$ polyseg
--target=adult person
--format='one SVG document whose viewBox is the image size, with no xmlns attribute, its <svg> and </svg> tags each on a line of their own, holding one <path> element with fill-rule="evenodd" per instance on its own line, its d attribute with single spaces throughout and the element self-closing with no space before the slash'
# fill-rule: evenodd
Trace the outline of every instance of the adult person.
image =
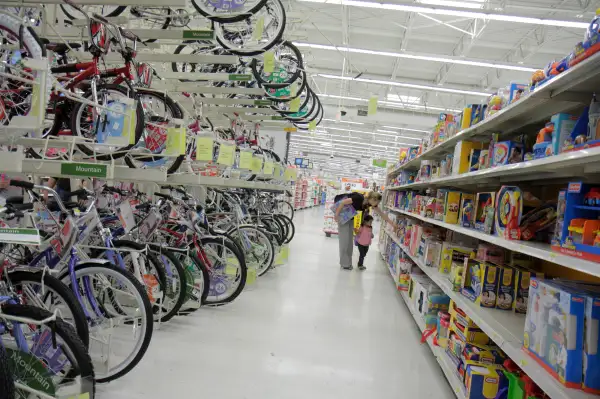
<svg viewBox="0 0 600 399">
<path fill-rule="evenodd" d="M 336 209 L 334 217 L 336 222 L 338 222 L 338 233 L 339 245 L 340 265 L 343 270 L 352 270 L 353 235 L 354 227 L 353 218 L 342 224 L 340 220 L 340 213 L 345 205 L 351 205 L 357 211 L 368 212 L 370 208 L 388 223 L 393 224 L 389 217 L 378 208 L 380 202 L 383 196 L 379 193 L 371 191 L 365 196 L 359 193 L 354 192 L 349 194 L 345 194 L 345 198 L 341 199 L 337 198 L 338 207 Z"/>
</svg>

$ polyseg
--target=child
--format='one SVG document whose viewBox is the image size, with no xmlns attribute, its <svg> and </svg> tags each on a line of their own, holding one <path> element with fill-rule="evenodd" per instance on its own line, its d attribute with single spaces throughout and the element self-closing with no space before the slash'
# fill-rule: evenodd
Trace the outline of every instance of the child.
<svg viewBox="0 0 600 399">
<path fill-rule="evenodd" d="M 372 225 L 373 217 L 369 215 L 365 215 L 362 222 L 361 226 L 358 231 L 355 239 L 359 252 L 360 256 L 359 257 L 358 266 L 359 270 L 365 270 L 366 268 L 363 264 L 366 255 L 368 251 L 370 245 L 374 236 L 372 232 Z"/>
</svg>

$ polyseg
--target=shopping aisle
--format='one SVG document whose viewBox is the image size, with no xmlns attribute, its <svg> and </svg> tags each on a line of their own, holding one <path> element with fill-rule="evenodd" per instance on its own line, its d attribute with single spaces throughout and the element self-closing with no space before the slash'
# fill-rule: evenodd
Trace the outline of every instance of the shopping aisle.
<svg viewBox="0 0 600 399">
<path fill-rule="evenodd" d="M 369 253 L 366 272 L 340 270 L 337 257 L 337 238 L 325 238 L 322 232 L 322 207 L 298 211 L 295 217 L 296 235 L 291 245 L 289 263 L 270 272 L 232 304 L 223 307 L 202 309 L 189 317 L 180 317 L 163 326 L 156 332 L 148 354 L 134 371 L 115 383 L 100 387 L 100 399 L 196 398 L 243 399 L 341 399 L 454 398 L 438 365 L 427 346 L 419 344 L 420 333 L 401 298 L 396 292 L 374 244 Z"/>
</svg>

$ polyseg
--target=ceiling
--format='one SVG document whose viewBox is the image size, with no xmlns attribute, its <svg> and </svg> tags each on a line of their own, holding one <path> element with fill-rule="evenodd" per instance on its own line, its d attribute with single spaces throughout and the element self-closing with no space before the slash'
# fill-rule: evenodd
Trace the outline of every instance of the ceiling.
<svg viewBox="0 0 600 399">
<path fill-rule="evenodd" d="M 545 67 L 550 61 L 560 59 L 571 52 L 576 43 L 583 40 L 585 29 L 600 6 L 600 0 L 384 0 L 380 3 L 354 0 L 291 0 L 284 2 L 288 10 L 286 37 L 300 48 L 312 88 L 318 93 L 325 108 L 325 118 L 315 133 L 301 132 L 292 134 L 290 155 L 302 150 L 315 158 L 315 165 L 332 174 L 359 173 L 372 176 L 374 169 L 368 167 L 372 158 L 398 159 L 398 147 L 415 144 L 432 128 L 440 112 L 460 112 L 465 104 L 485 102 L 487 95 L 511 82 L 528 82 L 533 70 Z M 378 97 L 378 109 L 375 115 L 365 117 L 357 116 L 357 109 L 367 109 L 369 97 Z M 345 161 L 355 166 L 358 158 L 365 167 L 349 168 Z"/>
</svg>

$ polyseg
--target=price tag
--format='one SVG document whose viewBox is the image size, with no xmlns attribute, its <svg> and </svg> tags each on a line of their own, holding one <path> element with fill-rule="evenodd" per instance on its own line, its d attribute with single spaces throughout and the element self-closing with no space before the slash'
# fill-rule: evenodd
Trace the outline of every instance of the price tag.
<svg viewBox="0 0 600 399">
<path fill-rule="evenodd" d="M 132 207 L 129 201 L 124 201 L 117 207 L 117 214 L 121 223 L 127 233 L 128 232 L 135 227 L 135 219 L 133 213 Z"/>
<path fill-rule="evenodd" d="M 137 114 L 135 108 L 129 108 L 129 109 L 125 118 L 125 125 L 127 128 L 127 132 L 126 136 L 128 137 L 128 145 L 132 145 L 136 144 L 136 135 L 135 135 L 137 120 Z"/>
<path fill-rule="evenodd" d="M 290 96 L 293 97 L 297 95 L 298 90 L 298 86 L 297 82 L 295 82 L 290 85 Z"/>
<path fill-rule="evenodd" d="M 70 397 L 66 399 L 90 399 L 90 394 L 89 392 L 85 392 L 85 393 L 78 394 Z"/>
<path fill-rule="evenodd" d="M 171 127 L 167 129 L 167 142 L 166 151 L 168 155 L 181 155 L 185 153 L 186 135 L 186 130 L 183 126 L 179 128 Z"/>
<path fill-rule="evenodd" d="M 257 41 L 261 40 L 263 35 L 264 30 L 264 26 L 265 20 L 264 16 L 262 16 L 257 19 L 255 26 L 253 30 L 252 38 Z"/>
<path fill-rule="evenodd" d="M 219 150 L 219 155 L 217 161 L 217 163 L 221 165 L 232 166 L 234 162 L 234 158 L 235 146 L 233 145 L 221 144 Z"/>
<path fill-rule="evenodd" d="M 214 141 L 212 137 L 196 137 L 196 161 L 204 161 L 208 162 L 213 160 L 213 149 Z"/>
<path fill-rule="evenodd" d="M 247 272 L 247 276 L 246 283 L 248 284 L 252 284 L 256 281 L 257 275 L 257 273 L 256 268 L 252 267 L 248 267 Z"/>
<path fill-rule="evenodd" d="M 370 97 L 368 105 L 368 115 L 375 115 L 377 111 L 378 101 L 378 97 L 374 96 L 373 96 L 371 97 Z"/>
<path fill-rule="evenodd" d="M 254 172 L 260 172 L 262 168 L 262 158 L 255 156 L 253 156 L 252 159 L 251 171 Z"/>
<path fill-rule="evenodd" d="M 229 264 L 231 263 L 229 262 L 234 263 L 236 262 L 236 259 L 232 258 L 227 260 L 227 263 L 225 267 L 225 274 L 229 276 L 236 276 L 238 268 L 233 264 Z"/>
<path fill-rule="evenodd" d="M 135 144 L 136 109 L 132 99 L 124 98 L 117 101 L 113 102 L 108 106 L 109 110 L 101 110 L 105 118 L 105 122 L 101 123 L 97 131 L 97 138 L 99 143 L 103 143 L 120 146 L 125 146 L 132 143 Z"/>
<path fill-rule="evenodd" d="M 268 175 L 272 175 L 274 171 L 274 163 L 271 161 L 266 161 L 264 165 L 263 174 Z"/>
<path fill-rule="evenodd" d="M 272 51 L 268 51 L 263 54 L 263 68 L 265 73 L 273 73 L 275 68 L 275 57 L 273 52 Z"/>
<path fill-rule="evenodd" d="M 240 157 L 239 168 L 242 169 L 251 169 L 252 165 L 253 157 L 253 155 L 251 151 L 240 151 Z"/>
<path fill-rule="evenodd" d="M 290 103 L 290 111 L 295 113 L 299 111 L 299 110 L 301 99 L 300 97 L 295 97 Z"/>
<path fill-rule="evenodd" d="M 282 249 L 282 255 L 283 259 L 287 261 L 287 260 L 289 257 L 289 245 L 287 244 L 285 244 Z"/>
<path fill-rule="evenodd" d="M 280 164 L 276 164 L 274 170 L 274 176 L 275 178 L 280 180 L 282 177 L 282 167 Z"/>
<path fill-rule="evenodd" d="M 309 131 L 313 131 L 316 130 L 316 121 L 314 120 L 310 122 L 309 123 Z"/>
<path fill-rule="evenodd" d="M 278 252 L 275 258 L 274 263 L 275 265 L 279 266 L 284 264 L 285 263 L 282 256 L 282 251 Z"/>
<path fill-rule="evenodd" d="M 40 92 L 40 84 L 35 82 L 32 86 L 32 91 L 31 108 L 29 114 L 29 115 L 37 117 L 40 116 L 40 101 L 41 97 Z M 39 70 L 38 73 L 42 73 Z"/>
</svg>

